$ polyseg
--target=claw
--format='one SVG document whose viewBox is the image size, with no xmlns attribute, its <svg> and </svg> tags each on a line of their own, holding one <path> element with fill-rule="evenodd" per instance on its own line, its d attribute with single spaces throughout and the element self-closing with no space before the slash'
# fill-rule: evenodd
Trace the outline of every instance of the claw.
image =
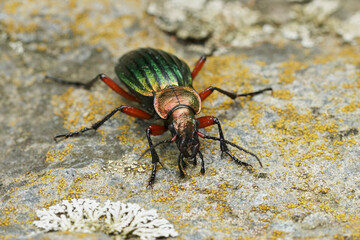
<svg viewBox="0 0 360 240">
<path fill-rule="evenodd" d="M 244 162 L 240 160 L 233 155 L 228 151 L 224 152 L 221 153 L 225 153 L 233 159 L 236 163 L 246 167 L 246 168 L 249 172 L 253 172 L 253 168 L 251 164 Z"/>
<path fill-rule="evenodd" d="M 150 178 L 150 179 L 146 188 L 151 187 L 151 189 L 153 185 L 155 180 L 156 172 L 157 162 L 154 162 L 153 165 L 152 172 Z"/>
<path fill-rule="evenodd" d="M 185 176 L 184 172 L 180 169 L 180 178 L 184 178 Z"/>
</svg>

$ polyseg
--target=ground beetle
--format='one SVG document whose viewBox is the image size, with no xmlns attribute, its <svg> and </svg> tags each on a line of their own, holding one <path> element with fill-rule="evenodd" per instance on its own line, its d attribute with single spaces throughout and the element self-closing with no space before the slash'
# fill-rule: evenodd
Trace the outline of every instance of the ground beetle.
<svg viewBox="0 0 360 240">
<path fill-rule="evenodd" d="M 201 173 L 205 173 L 203 154 L 199 151 L 200 143 L 198 137 L 220 141 L 220 149 L 238 163 L 251 169 L 251 165 L 240 160 L 230 153 L 228 145 L 232 146 L 256 158 L 262 167 L 260 159 L 253 153 L 231 142 L 225 140 L 219 120 L 212 116 L 195 117 L 201 110 L 201 103 L 215 90 L 233 99 L 239 97 L 256 95 L 273 89 L 267 88 L 253 92 L 241 94 L 231 93 L 216 87 L 209 87 L 200 93 L 196 92 L 192 86 L 192 82 L 206 61 L 206 57 L 202 56 L 197 62 L 192 73 L 187 64 L 174 55 L 161 50 L 149 48 L 141 48 L 127 53 L 121 57 L 115 67 L 115 71 L 121 82 L 125 84 L 130 93 L 126 91 L 113 80 L 104 74 L 100 74 L 87 83 L 73 82 L 49 76 L 45 77 L 61 83 L 79 86 L 89 89 L 99 78 L 116 92 L 127 99 L 139 103 L 144 110 L 129 106 L 121 106 L 115 109 L 93 125 L 77 131 L 55 136 L 53 139 L 73 137 L 89 130 L 96 130 L 116 113 L 121 112 L 134 117 L 145 119 L 160 119 L 164 120 L 164 125 L 151 125 L 147 127 L 146 132 L 153 164 L 149 187 L 154 183 L 155 179 L 157 164 L 161 162 L 155 149 L 160 144 L 175 142 L 180 152 L 178 158 L 178 165 L 180 176 L 185 177 L 182 168 L 186 165 L 183 158 L 189 158 L 195 165 L 197 155 L 201 160 Z M 206 135 L 197 130 L 214 124 L 218 125 L 219 138 Z M 154 145 L 150 135 L 162 135 L 167 129 L 171 132 L 172 138 L 160 142 Z"/>
</svg>

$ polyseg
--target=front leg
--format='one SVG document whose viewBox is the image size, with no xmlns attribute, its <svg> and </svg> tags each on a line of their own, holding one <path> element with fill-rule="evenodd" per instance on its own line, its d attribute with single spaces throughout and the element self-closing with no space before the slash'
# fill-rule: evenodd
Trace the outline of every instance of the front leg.
<svg viewBox="0 0 360 240">
<path fill-rule="evenodd" d="M 151 188 L 155 181 L 156 173 L 157 163 L 162 163 L 159 161 L 159 157 L 155 149 L 150 135 L 159 135 L 163 134 L 166 130 L 167 129 L 163 126 L 159 125 L 150 125 L 146 130 L 146 134 L 148 141 L 149 146 L 151 150 L 152 163 L 153 165 L 151 174 L 150 179 L 148 183 L 148 187 L 149 185 Z"/>
<path fill-rule="evenodd" d="M 222 154 L 225 153 L 229 156 L 237 163 L 244 166 L 249 170 L 253 167 L 249 164 L 238 159 L 230 152 L 228 147 L 227 145 L 228 141 L 225 140 L 224 135 L 222 130 L 221 125 L 219 121 L 216 117 L 209 116 L 205 116 L 197 119 L 199 121 L 199 125 L 198 128 L 204 128 L 212 125 L 217 124 L 220 138 L 219 139 L 220 143 L 220 147 Z M 254 155 L 258 160 L 257 156 L 248 151 L 244 149 L 240 149 L 252 155 Z M 205 136 L 201 136 L 199 137 L 203 137 Z"/>
</svg>

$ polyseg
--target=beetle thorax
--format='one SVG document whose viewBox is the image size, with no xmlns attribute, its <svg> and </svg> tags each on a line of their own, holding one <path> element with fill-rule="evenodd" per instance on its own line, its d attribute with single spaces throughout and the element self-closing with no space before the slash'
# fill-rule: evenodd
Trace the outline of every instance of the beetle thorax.
<svg viewBox="0 0 360 240">
<path fill-rule="evenodd" d="M 201 110 L 201 100 L 199 95 L 193 88 L 186 86 L 175 86 L 173 87 L 169 87 L 155 93 L 154 100 L 154 108 L 158 115 L 163 119 L 169 119 L 174 111 L 175 110 L 182 106 L 187 106 L 192 109 L 193 113 L 190 114 L 198 114 Z M 184 113 L 185 110 L 180 112 Z M 176 116 L 179 116 L 179 112 Z"/>
<path fill-rule="evenodd" d="M 192 135 L 195 129 L 195 122 L 194 115 L 191 109 L 184 107 L 177 109 L 173 111 L 172 115 L 172 119 L 173 119 L 172 123 L 177 132 L 180 136 L 184 136 L 188 135 L 188 136 Z"/>
</svg>

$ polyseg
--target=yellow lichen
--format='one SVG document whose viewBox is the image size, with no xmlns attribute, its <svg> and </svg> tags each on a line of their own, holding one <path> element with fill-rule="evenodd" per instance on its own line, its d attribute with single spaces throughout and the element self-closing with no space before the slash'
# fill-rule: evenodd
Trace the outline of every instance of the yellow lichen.
<svg viewBox="0 0 360 240">
<path fill-rule="evenodd" d="M 358 102 L 353 102 L 347 105 L 342 108 L 341 109 L 342 112 L 346 113 L 353 112 L 358 108 L 360 108 L 360 103 Z"/>
<path fill-rule="evenodd" d="M 61 161 L 64 160 L 65 156 L 67 156 L 70 152 L 74 145 L 70 143 L 67 143 L 67 148 L 61 151 L 62 150 L 50 150 L 46 155 L 45 162 Z"/>
<path fill-rule="evenodd" d="M 305 69 L 308 65 L 304 63 L 297 61 L 293 60 L 289 60 L 280 64 L 280 67 L 283 68 L 283 71 L 279 73 L 279 81 L 286 84 L 292 83 L 295 79 L 295 75 L 294 75 L 296 72 L 297 71 Z"/>
<path fill-rule="evenodd" d="M 293 96 L 293 94 L 288 90 L 282 89 L 277 90 L 273 91 L 273 96 L 277 98 L 282 99 L 288 100 L 292 98 Z"/>
</svg>

